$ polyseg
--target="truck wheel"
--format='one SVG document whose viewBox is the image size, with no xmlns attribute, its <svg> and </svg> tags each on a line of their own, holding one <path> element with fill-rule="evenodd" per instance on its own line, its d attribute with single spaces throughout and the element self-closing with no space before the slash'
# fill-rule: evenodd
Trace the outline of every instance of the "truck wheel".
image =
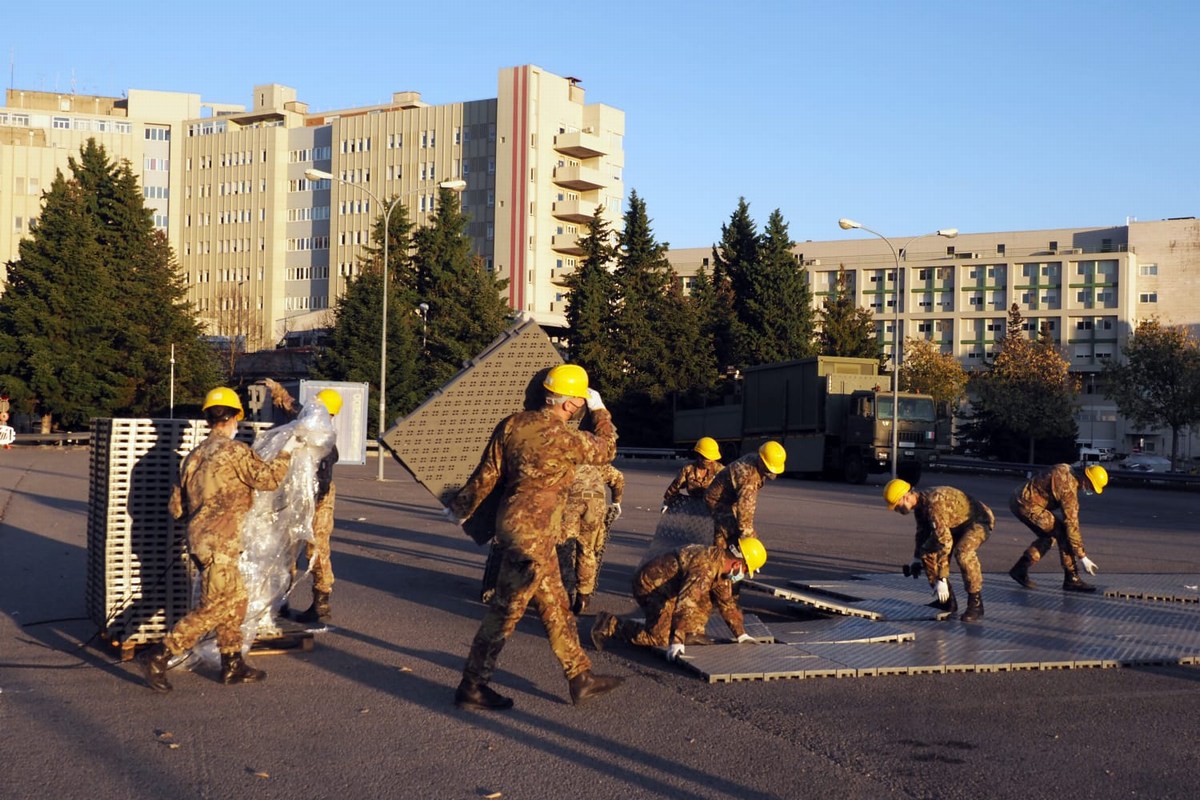
<svg viewBox="0 0 1200 800">
<path fill-rule="evenodd" d="M 861 455 L 857 453 L 850 453 L 845 456 L 843 470 L 843 475 L 845 482 L 852 484 L 861 484 L 865 482 L 867 475 L 867 471 Z"/>
</svg>

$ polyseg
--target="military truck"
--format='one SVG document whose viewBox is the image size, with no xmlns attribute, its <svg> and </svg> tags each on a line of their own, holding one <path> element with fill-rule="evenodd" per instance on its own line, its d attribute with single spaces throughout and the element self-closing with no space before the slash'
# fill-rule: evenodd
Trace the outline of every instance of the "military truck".
<svg viewBox="0 0 1200 800">
<path fill-rule="evenodd" d="M 787 451 L 787 472 L 819 474 L 861 484 L 870 473 L 891 472 L 892 455 L 893 396 L 888 376 L 881 375 L 875 359 L 822 356 L 747 368 L 742 373 L 739 396 L 726 397 L 727 402 L 697 409 L 677 410 L 674 419 L 674 440 L 677 446 L 690 448 L 701 435 L 717 439 L 726 458 L 756 449 L 764 440 L 778 440 Z M 934 399 L 930 395 L 899 392 L 898 474 L 915 483 L 922 470 L 948 449 L 948 425 L 938 420 Z"/>
</svg>

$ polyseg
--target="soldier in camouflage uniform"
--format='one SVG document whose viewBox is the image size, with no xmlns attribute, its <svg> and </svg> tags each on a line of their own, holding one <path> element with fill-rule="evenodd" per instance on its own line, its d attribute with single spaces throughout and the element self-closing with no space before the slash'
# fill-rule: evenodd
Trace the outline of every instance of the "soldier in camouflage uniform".
<svg viewBox="0 0 1200 800">
<path fill-rule="evenodd" d="M 685 653 L 686 644 L 711 642 L 703 633 L 714 604 L 739 643 L 756 641 L 745 632 L 743 616 L 734 597 L 733 586 L 745 576 L 751 576 L 766 562 L 766 552 L 760 541 L 753 538 L 744 538 L 726 548 L 696 544 L 686 545 L 661 555 L 644 564 L 632 580 L 633 597 L 645 613 L 645 622 L 622 619 L 602 611 L 591 630 L 591 638 L 598 651 L 610 637 L 639 646 L 667 648 L 667 659 L 672 662 Z"/>
<path fill-rule="evenodd" d="M 568 492 L 564 506 L 560 549 L 565 552 L 567 564 L 574 566 L 575 584 L 575 596 L 572 612 L 581 616 L 587 609 L 598 579 L 599 557 L 604 549 L 609 526 L 606 486 L 611 492 L 614 511 L 613 521 L 620 516 L 625 479 L 622 473 L 610 464 L 596 465 L 583 464 L 576 468 L 574 480 Z"/>
<path fill-rule="evenodd" d="M 1064 577 L 1063 590 L 1079 592 L 1095 592 L 1095 587 L 1084 582 L 1079 575 L 1078 566 L 1082 565 L 1089 574 L 1095 574 L 1098 568 L 1086 555 L 1079 525 L 1078 510 L 1078 491 L 1101 493 L 1108 482 L 1107 471 L 1100 465 L 1087 465 L 1082 478 L 1077 478 L 1069 465 L 1063 463 L 1035 476 L 1012 494 L 1009 510 L 1038 536 L 1008 573 L 1012 578 L 1029 589 L 1037 587 L 1027 573 L 1057 541 Z M 1061 516 L 1053 514 L 1057 509 Z"/>
<path fill-rule="evenodd" d="M 209 392 L 203 408 L 211 429 L 207 438 L 184 459 L 169 502 L 169 511 L 175 519 L 187 518 L 188 549 L 192 559 L 201 569 L 201 592 L 198 606 L 176 623 L 166 637 L 142 657 L 147 683 L 155 691 L 170 692 L 172 688 L 166 676 L 171 658 L 187 652 L 208 633 L 215 630 L 222 667 L 222 682 L 230 685 L 265 680 L 265 672 L 251 668 L 242 657 L 242 631 L 248 600 L 239 565 L 242 548 L 242 525 L 256 490 L 273 491 L 286 476 L 297 440 L 290 438 L 277 458 L 267 463 L 245 443 L 234 440 L 238 422 L 243 416 L 240 399 L 232 389 L 220 387 Z"/>
<path fill-rule="evenodd" d="M 698 455 L 694 461 L 684 466 L 665 492 L 660 513 L 665 513 L 676 497 L 682 492 L 691 497 L 703 497 L 706 490 L 723 467 L 720 461 L 720 452 L 716 441 L 709 437 L 701 437 L 693 449 Z"/>
<path fill-rule="evenodd" d="M 714 521 L 714 545 L 723 550 L 728 543 L 736 542 L 739 537 L 756 537 L 753 526 L 758 494 L 765 480 L 773 479 L 783 471 L 786 457 L 783 447 L 774 441 L 767 441 L 755 452 L 739 457 L 718 473 L 705 492 L 705 500 Z"/>
<path fill-rule="evenodd" d="M 548 633 L 550 645 L 564 670 L 573 704 L 615 689 L 624 679 L 591 673 L 591 662 L 583 651 L 560 574 L 555 549 L 561 528 L 564 498 L 578 464 L 606 464 L 614 458 L 617 433 L 597 391 L 588 388 L 586 371 L 569 363 L 550 370 L 543 384 L 547 391 L 546 406 L 539 410 L 518 412 L 503 420 L 496 428 L 474 473 L 444 511 L 447 518 L 460 524 L 471 516 L 496 485 L 503 482 L 503 492 L 497 515 L 495 535 L 503 550 L 496 591 L 472 644 L 454 703 L 463 708 L 510 709 L 512 700 L 497 693 L 489 686 L 500 652 L 532 600 Z M 595 422 L 595 433 L 573 430 L 565 423 L 586 404 Z"/>
<path fill-rule="evenodd" d="M 333 480 L 333 471 L 339 457 L 336 443 L 329 453 L 319 461 L 316 473 L 317 487 L 312 525 L 313 541 L 306 545 L 306 554 L 312 575 L 312 604 L 307 610 L 294 616 L 298 622 L 312 623 L 331 619 L 330 599 L 334 581 L 331 557 L 331 537 L 334 525 L 334 510 L 336 490 Z M 271 392 L 272 404 L 292 420 L 299 416 L 301 407 L 287 390 L 269 377 L 264 383 Z M 334 418 L 339 411 L 342 403 L 341 396 L 332 388 L 319 391 L 316 397 Z M 294 558 L 290 566 L 294 581 L 296 569 Z"/>
<path fill-rule="evenodd" d="M 914 562 L 907 571 L 915 577 L 922 567 L 937 599 L 930 606 L 952 612 L 957 611 L 957 602 L 949 582 L 949 558 L 952 552 L 957 560 L 968 595 L 968 607 L 961 616 L 962 621 L 973 622 L 982 618 L 984 611 L 981 597 L 982 575 L 977 549 L 987 540 L 994 525 L 994 515 L 986 505 L 951 487 L 934 487 L 924 491 L 916 490 L 904 480 L 894 478 L 884 487 L 884 498 L 889 508 L 905 515 L 913 513 L 916 518 Z"/>
</svg>

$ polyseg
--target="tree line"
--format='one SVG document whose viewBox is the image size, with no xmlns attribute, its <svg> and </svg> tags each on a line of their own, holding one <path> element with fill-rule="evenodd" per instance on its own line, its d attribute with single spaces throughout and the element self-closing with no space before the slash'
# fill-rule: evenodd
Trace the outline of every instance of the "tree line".
<svg viewBox="0 0 1200 800">
<path fill-rule="evenodd" d="M 798 261 L 781 211 L 773 210 L 761 231 L 741 197 L 712 248 L 711 269 L 700 268 L 687 291 L 668 261 L 669 244 L 657 240 L 644 199 L 631 190 L 620 231 L 614 232 L 598 207 L 578 240 L 582 251 L 575 268 L 559 278 L 566 292 L 566 329 L 558 342 L 566 359 L 584 366 L 610 406 L 626 444 L 669 447 L 674 407 L 711 402 L 736 389 L 739 371 L 749 366 L 820 355 L 868 357 L 887 365 L 871 311 L 857 306 L 844 268 L 828 294 L 815 304 L 807 271 Z M 82 427 L 92 416 L 162 416 L 168 401 L 171 345 L 175 353 L 175 392 L 180 405 L 197 404 L 209 387 L 230 379 L 186 299 L 186 285 L 164 234 L 156 230 L 128 162 L 112 163 L 103 149 L 90 139 L 44 194 L 43 211 L 8 268 L 9 281 L 0 301 L 0 392 L 9 394 L 17 410 L 42 415 L 46 426 Z M 473 254 L 458 193 L 442 187 L 429 225 L 416 230 L 402 204 L 376 218 L 357 273 L 331 311 L 330 337 L 311 367 L 313 378 L 367 383 L 378 392 L 382 292 L 388 292 L 386 419 L 408 414 L 500 335 L 514 320 L 500 293 L 507 287 Z M 1079 384 L 1060 348 L 1043 332 L 1031 332 L 1015 304 L 995 356 L 970 373 L 932 341 L 906 339 L 900 388 L 932 394 L 947 415 L 960 415 L 962 437 L 981 452 L 1012 460 L 1064 460 L 1075 447 Z M 1139 424 L 1170 427 L 1176 446 L 1181 433 L 1200 421 L 1200 351 L 1186 328 L 1147 319 L 1133 332 L 1121 357 L 1105 365 L 1102 375 L 1119 411 Z M 383 261 L 385 235 L 388 243 L 387 286 Z"/>
</svg>

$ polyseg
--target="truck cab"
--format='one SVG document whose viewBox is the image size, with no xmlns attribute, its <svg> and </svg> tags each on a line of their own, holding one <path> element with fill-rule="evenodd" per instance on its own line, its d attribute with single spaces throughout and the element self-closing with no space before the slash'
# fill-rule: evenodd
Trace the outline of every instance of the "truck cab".
<svg viewBox="0 0 1200 800">
<path fill-rule="evenodd" d="M 893 421 L 893 393 L 886 391 L 860 391 L 850 394 L 847 417 L 842 440 L 842 474 L 848 482 L 861 483 L 868 473 L 889 471 Z M 900 392 L 898 396 L 899 413 L 898 444 L 899 451 L 897 472 L 913 480 L 920 476 L 921 468 L 937 458 L 938 421 L 935 404 L 931 396 Z"/>
</svg>

